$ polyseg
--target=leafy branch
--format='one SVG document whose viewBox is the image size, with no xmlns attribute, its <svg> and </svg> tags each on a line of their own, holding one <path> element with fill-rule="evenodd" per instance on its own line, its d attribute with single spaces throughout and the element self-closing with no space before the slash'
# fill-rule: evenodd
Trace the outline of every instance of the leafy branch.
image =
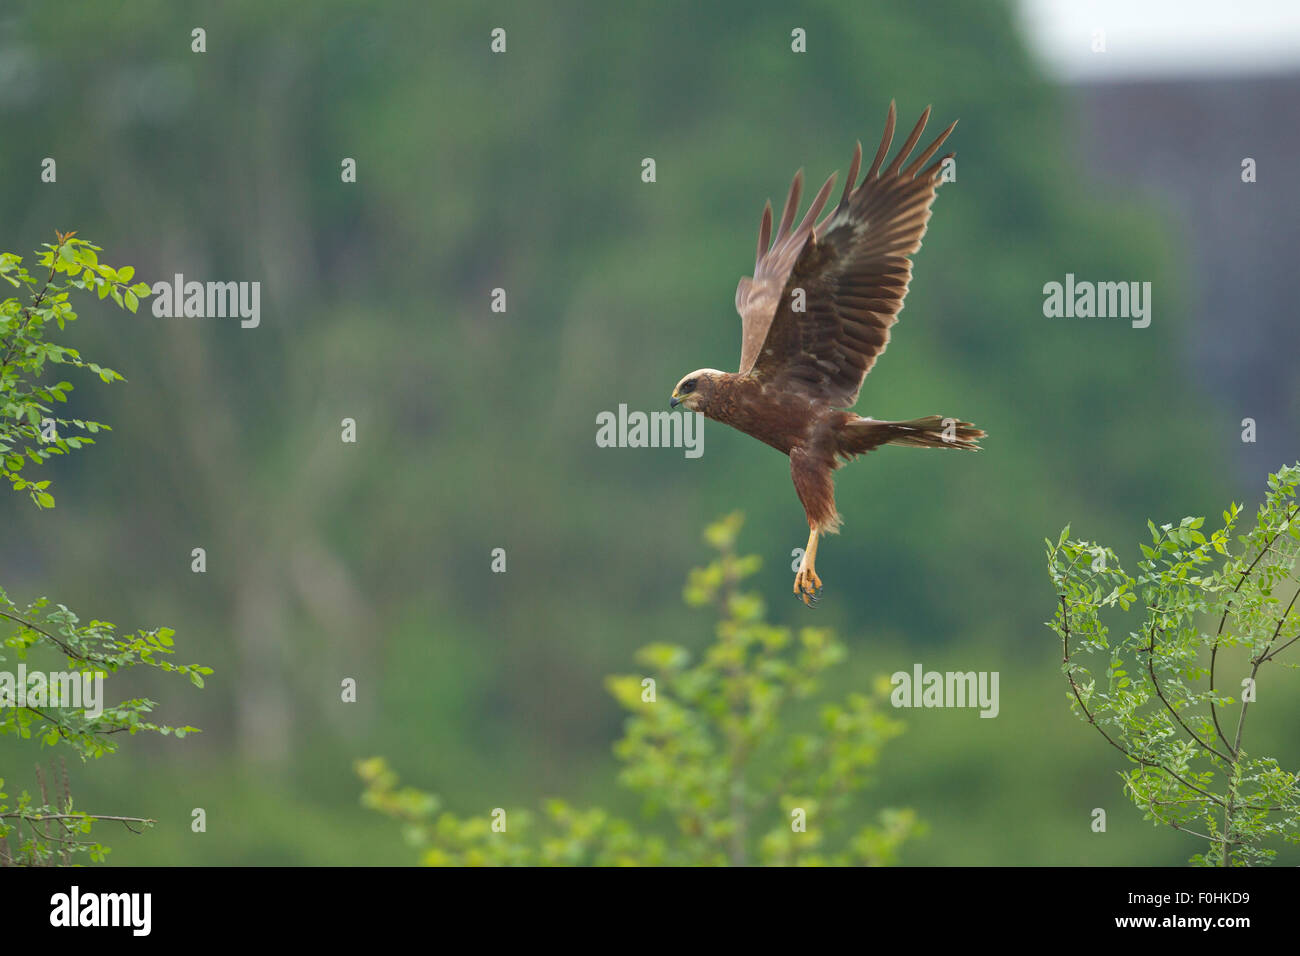
<svg viewBox="0 0 1300 956">
<path fill-rule="evenodd" d="M 1125 573 L 1113 551 L 1094 542 L 1069 539 L 1069 526 L 1047 548 L 1049 571 L 1059 596 L 1054 619 L 1048 624 L 1062 642 L 1064 672 L 1073 709 L 1137 767 L 1122 774 L 1125 791 L 1148 819 L 1205 840 L 1210 846 L 1192 862 L 1225 866 L 1265 863 L 1277 854 L 1266 842 L 1300 843 L 1300 775 L 1283 770 L 1275 758 L 1250 755 L 1243 745 L 1247 711 L 1259 692 L 1260 669 L 1300 639 L 1300 580 L 1295 573 L 1300 544 L 1299 466 L 1287 466 L 1268 478 L 1269 490 L 1252 526 L 1233 538 L 1242 507 L 1234 503 L 1223 515 L 1223 526 L 1206 538 L 1203 518 L 1184 517 L 1178 526 L 1148 524 L 1152 542 L 1141 545 L 1136 577 Z M 1222 651 L 1243 651 L 1247 660 L 1240 701 L 1219 691 Z M 1122 636 L 1114 635 L 1108 622 L 1136 605 L 1145 612 L 1142 622 Z M 1237 723 L 1231 739 L 1224 731 L 1219 711 L 1236 707 Z M 1104 662 L 1104 676 L 1096 676 L 1082 661 L 1094 657 Z M 1212 634 L 1203 624 L 1218 620 Z"/>
<path fill-rule="evenodd" d="M 73 388 L 70 382 L 39 383 L 47 364 L 87 368 L 106 383 L 123 380 L 120 373 L 84 359 L 76 349 L 49 340 L 52 325 L 61 330 L 78 317 L 70 302 L 71 290 L 81 290 L 103 299 L 109 296 L 121 307 L 135 313 L 141 297 L 151 293 L 148 283 L 129 284 L 135 273 L 131 266 L 116 268 L 97 261 L 101 248 L 69 233 L 56 233 L 56 244 L 44 243 L 36 261 L 45 272 L 41 278 L 34 277 L 17 254 L 0 253 L 0 276 L 16 288 L 25 289 L 31 301 L 25 304 L 16 296 L 0 301 L 0 478 L 8 479 L 13 491 L 26 491 L 38 508 L 53 508 L 56 500 L 48 490 L 50 481 L 29 481 L 21 473 L 26 464 L 41 465 L 54 455 L 64 455 L 94 441 L 90 436 L 109 427 L 99 422 L 55 416 L 54 406 L 66 403 Z M 71 429 L 83 434 L 65 435 Z"/>
<path fill-rule="evenodd" d="M 36 804 L 32 796 L 25 791 L 18 796 L 15 809 L 0 812 L 0 826 L 5 827 L 0 843 L 0 866 L 27 865 L 73 865 L 75 853 L 86 853 L 93 862 L 103 862 L 111 849 L 96 840 L 77 838 L 91 835 L 94 824 L 98 822 L 119 823 L 129 831 L 137 834 L 157 823 L 153 819 L 114 815 L 93 815 L 74 810 L 72 797 L 65 764 L 60 760 L 62 791 L 52 802 L 41 767 L 35 768 L 42 801 Z M 16 833 L 19 846 L 16 850 L 11 848 L 11 835 Z M 0 801 L 8 797 L 3 791 L 4 781 L 0 778 Z"/>
<path fill-rule="evenodd" d="M 41 598 L 20 608 L 0 586 L 0 621 L 10 629 L 0 633 L 0 665 L 12 658 L 19 663 L 17 675 L 0 669 L 0 734 L 41 741 L 42 746 L 69 746 L 84 761 L 117 751 L 117 735 L 147 731 L 182 738 L 198 728 L 157 723 L 147 718 L 158 704 L 149 698 L 131 698 L 106 706 L 97 691 L 94 706 L 87 706 L 81 689 L 102 688 L 103 677 L 142 665 L 180 674 L 201 688 L 212 669 L 202 665 L 173 663 L 174 631 L 166 627 L 122 633 L 110 622 L 94 619 L 84 623 L 67 607 Z M 22 475 L 23 468 L 94 442 L 83 434 L 65 435 L 67 429 L 93 434 L 108 427 L 96 422 L 54 416 L 54 405 L 66 402 L 71 383 L 41 384 L 47 365 L 70 365 L 91 370 L 105 383 L 124 380 L 119 373 L 84 359 L 76 350 L 53 341 L 51 335 L 77 318 L 69 299 L 74 290 L 94 294 L 134 313 L 151 288 L 143 282 L 132 285 L 133 267 L 115 268 L 97 261 L 101 248 L 67 233 L 57 233 L 55 244 L 44 244 L 35 261 L 44 273 L 35 278 L 15 253 L 0 253 L 0 277 L 26 292 L 29 302 L 12 297 L 0 302 L 0 473 L 15 491 L 25 491 L 39 510 L 55 506 L 48 481 L 32 481 Z M 110 850 L 96 839 L 86 839 L 97 821 L 117 823 L 136 833 L 155 822 L 139 817 L 91 814 L 74 808 L 64 769 L 62 794 L 51 800 L 38 767 L 41 800 L 24 791 L 14 799 L 0 791 L 0 865 L 67 865 L 81 851 L 101 863 Z M 50 675 L 26 675 L 25 664 L 32 650 L 61 655 L 67 669 Z M 65 687 L 76 700 L 63 699 Z"/>
<path fill-rule="evenodd" d="M 52 605 L 44 598 L 20 609 L 0 587 L 0 618 L 18 625 L 0 646 L 13 650 L 17 661 L 26 661 L 30 647 L 51 644 L 64 657 L 69 671 L 90 679 L 140 665 L 187 676 L 197 687 L 204 687 L 204 679 L 213 669 L 197 664 L 174 664 L 169 658 L 174 652 L 173 629 L 161 628 L 120 635 L 113 623 L 93 620 L 83 625 L 75 613 L 63 605 Z M 117 744 L 105 738 L 125 731 L 129 736 L 145 730 L 182 738 L 198 728 L 157 724 L 144 718 L 158 705 L 149 698 L 132 698 L 106 708 L 94 717 L 83 709 L 45 708 L 27 703 L 18 706 L 7 698 L 17 696 L 0 682 L 0 714 L 0 736 L 14 734 L 23 739 L 36 738 L 51 746 L 61 741 L 71 745 L 85 760 L 117 751 Z M 7 657 L 0 652 L 0 663 Z"/>
</svg>

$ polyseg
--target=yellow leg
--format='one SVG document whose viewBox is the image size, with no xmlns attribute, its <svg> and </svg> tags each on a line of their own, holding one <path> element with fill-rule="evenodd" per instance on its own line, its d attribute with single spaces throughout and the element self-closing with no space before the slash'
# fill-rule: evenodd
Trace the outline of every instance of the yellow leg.
<svg viewBox="0 0 1300 956">
<path fill-rule="evenodd" d="M 816 528 L 811 528 L 809 538 L 794 583 L 793 591 L 798 598 L 809 607 L 813 606 L 822 587 L 822 583 L 815 571 L 815 562 L 819 533 Z"/>
</svg>

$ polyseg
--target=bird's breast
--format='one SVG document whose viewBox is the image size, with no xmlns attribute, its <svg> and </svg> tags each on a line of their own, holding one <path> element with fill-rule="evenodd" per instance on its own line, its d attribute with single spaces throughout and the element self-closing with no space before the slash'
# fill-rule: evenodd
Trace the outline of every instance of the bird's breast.
<svg viewBox="0 0 1300 956">
<path fill-rule="evenodd" d="M 786 454 L 796 445 L 806 444 L 818 421 L 820 409 L 811 406 L 804 400 L 753 384 L 739 384 L 729 389 L 709 411 L 711 417 L 769 445 Z"/>
</svg>

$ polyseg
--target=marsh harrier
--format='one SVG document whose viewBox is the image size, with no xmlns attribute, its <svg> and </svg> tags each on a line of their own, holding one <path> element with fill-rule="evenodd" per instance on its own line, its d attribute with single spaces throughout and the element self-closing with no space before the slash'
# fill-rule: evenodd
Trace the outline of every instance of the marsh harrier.
<svg viewBox="0 0 1300 956">
<path fill-rule="evenodd" d="M 926 167 L 957 123 L 950 125 L 912 161 L 908 162 L 931 113 L 928 107 L 892 161 L 882 169 L 893 139 L 897 111 L 891 102 L 881 143 L 865 178 L 855 186 L 863 151 L 858 142 L 840 203 L 817 224 L 836 178 L 832 173 L 797 226 L 793 226 L 802 188 L 802 170 L 795 175 L 774 239 L 771 201 L 762 212 L 754 276 L 740 279 L 735 301 L 742 320 L 742 351 L 737 374 L 702 368 L 681 378 L 669 402 L 740 430 L 789 456 L 793 481 L 811 531 L 794 582 L 794 594 L 811 607 L 823 587 L 814 567 L 819 535 L 838 531 L 832 472 L 843 463 L 885 444 L 976 450 L 984 432 L 969 423 L 937 415 L 905 421 L 879 421 L 844 410 L 855 405 L 864 378 L 885 349 L 909 287 L 912 255 L 920 248 L 948 154 Z"/>
</svg>

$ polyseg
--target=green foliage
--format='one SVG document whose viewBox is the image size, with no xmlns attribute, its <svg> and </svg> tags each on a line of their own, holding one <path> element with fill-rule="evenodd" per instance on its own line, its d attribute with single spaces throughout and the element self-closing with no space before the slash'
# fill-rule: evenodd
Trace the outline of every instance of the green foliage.
<svg viewBox="0 0 1300 956">
<path fill-rule="evenodd" d="M 1300 466 L 1289 466 L 1268 477 L 1269 490 L 1252 526 L 1233 538 L 1241 508 L 1234 503 L 1223 515 L 1223 526 L 1206 537 L 1203 518 L 1183 518 L 1178 525 L 1148 523 L 1151 544 L 1141 544 L 1136 577 L 1124 572 L 1114 552 L 1093 542 L 1069 539 L 1069 526 L 1047 550 L 1050 573 L 1060 601 L 1050 626 L 1061 639 L 1072 708 L 1137 766 L 1121 774 L 1127 794 L 1148 819 L 1207 840 L 1208 848 L 1191 859 L 1202 865 L 1250 865 L 1270 861 L 1277 852 L 1265 845 L 1271 839 L 1300 844 L 1300 776 L 1282 769 L 1277 758 L 1251 754 L 1242 747 L 1245 718 L 1256 693 L 1259 671 L 1300 640 L 1296 559 L 1300 551 L 1300 503 L 1295 502 Z M 1234 684 L 1224 679 L 1225 664 L 1236 658 L 1245 678 Z M 1240 699 L 1224 691 L 1241 689 Z"/>
<path fill-rule="evenodd" d="M 645 798 L 647 809 L 671 820 L 668 834 L 646 833 L 600 809 L 578 810 L 559 800 L 548 803 L 540 820 L 512 811 L 498 830 L 488 815 L 462 818 L 443 810 L 438 797 L 399 784 L 383 757 L 359 761 L 356 769 L 366 784 L 362 803 L 405 823 L 406 838 L 421 851 L 425 865 L 747 865 L 888 865 L 896 862 L 902 843 L 924 830 L 911 809 L 883 809 L 874 823 L 855 830 L 845 822 L 855 797 L 866 788 L 884 745 L 903 731 L 902 723 L 880 710 L 889 683 L 882 678 L 871 695 L 854 693 L 842 704 L 824 704 L 815 730 L 785 734 L 780 720 L 794 701 L 814 699 L 821 674 L 844 659 L 845 649 L 826 628 L 804 627 L 798 633 L 766 623 L 763 601 L 738 586 L 761 566 L 757 556 L 738 557 L 734 551 L 742 517 L 736 513 L 706 529 L 705 540 L 719 555 L 708 566 L 691 570 L 684 595 L 688 605 L 716 607 L 720 618 L 715 641 L 695 664 L 687 647 L 653 643 L 637 653 L 642 674 L 611 676 L 607 688 L 630 715 L 615 751 L 623 766 L 619 782 Z"/>
<path fill-rule="evenodd" d="M 66 403 L 73 386 L 70 382 L 38 383 L 48 364 L 87 368 L 107 384 L 123 378 L 113 370 L 85 360 L 76 349 L 58 344 L 47 337 L 52 325 L 61 330 L 78 316 L 70 302 L 71 291 L 80 290 L 103 299 L 108 296 L 121 307 L 135 313 L 140 299 L 150 294 L 150 286 L 143 282 L 129 284 L 134 275 L 133 266 L 114 268 L 97 260 L 101 247 L 75 237 L 76 233 L 56 233 L 56 244 L 44 243 L 36 261 L 44 274 L 38 278 L 29 271 L 18 254 L 0 253 L 0 277 L 26 292 L 27 303 L 15 296 L 0 301 L 0 477 L 8 479 L 14 491 L 26 491 L 39 509 L 56 505 L 47 481 L 31 481 L 20 474 L 27 463 L 40 465 L 53 455 L 63 455 L 95 440 L 83 434 L 65 437 L 65 428 L 91 434 L 109 428 L 99 422 L 54 416 L 54 405 Z"/>
<path fill-rule="evenodd" d="M 37 645 L 56 648 L 65 658 L 66 672 L 89 676 L 113 674 L 139 665 L 186 675 L 197 686 L 202 687 L 204 676 L 213 673 L 210 667 L 192 664 L 176 664 L 167 658 L 174 653 L 173 630 L 167 627 L 121 635 L 113 624 L 93 619 L 82 626 L 76 614 L 63 605 L 52 606 L 43 597 L 24 609 L 17 607 L 0 587 L 0 619 L 17 625 L 0 646 L 13 651 L 12 660 L 27 661 L 29 649 Z M 23 739 L 40 739 L 46 747 L 62 743 L 74 749 L 84 759 L 98 758 L 118 750 L 111 735 L 149 731 L 182 737 L 198 728 L 162 725 L 143 719 L 157 704 L 148 698 L 132 698 L 106 708 L 97 716 L 66 708 L 8 707 L 0 710 L 0 736 L 14 734 Z M 0 664 L 7 664 L 11 657 L 0 651 Z"/>
<path fill-rule="evenodd" d="M 43 434 L 53 402 L 66 402 L 71 384 L 37 385 L 47 362 L 87 367 L 107 383 L 123 379 L 117 372 L 84 360 L 76 350 L 49 340 L 52 325 L 61 330 L 76 317 L 68 301 L 71 288 L 114 299 L 121 307 L 135 312 L 139 297 L 148 294 L 148 284 L 128 285 L 135 272 L 129 265 L 118 269 L 98 263 L 99 247 L 68 234 L 61 234 L 37 259 L 48 275 L 38 284 L 15 254 L 0 254 L 0 276 L 31 293 L 29 305 L 9 297 L 0 308 L 0 470 L 16 492 L 26 490 L 39 509 L 55 506 L 46 481 L 32 482 L 19 475 L 25 464 L 42 462 L 93 441 L 83 437 L 45 439 Z M 0 669 L 15 686 L 18 678 L 12 667 L 27 662 L 33 648 L 57 653 L 65 662 L 60 674 L 69 680 L 92 681 L 142 665 L 180 674 L 201 688 L 211 667 L 172 663 L 174 630 L 166 627 L 121 634 L 112 623 L 93 619 L 84 623 L 67 607 L 41 598 L 20 608 L 0 586 L 0 622 L 12 626 L 0 641 Z M 31 699 L 13 686 L 0 689 L 0 735 L 40 741 L 42 747 L 68 746 L 85 762 L 117 751 L 116 735 L 148 731 L 181 737 L 198 730 L 194 727 L 159 724 L 147 719 L 157 703 L 149 698 L 130 698 L 98 709 L 65 707 Z M 25 790 L 11 798 L 0 783 L 0 864 L 46 865 L 72 862 L 74 854 L 86 853 L 92 861 L 103 862 L 110 849 L 95 839 L 85 839 L 98 819 L 119 822 L 131 829 L 154 821 L 133 817 L 107 817 L 75 810 L 65 774 L 62 793 L 52 798 L 38 769 L 40 799 Z M 95 422 L 54 418 L 56 428 L 67 424 L 91 433 L 108 427 Z"/>
<path fill-rule="evenodd" d="M 91 836 L 94 823 L 101 819 L 112 819 L 134 830 L 134 825 L 150 825 L 153 821 L 120 817 L 98 818 L 75 809 L 65 767 L 61 765 L 61 792 L 52 798 L 39 765 L 36 771 L 40 794 L 39 801 L 25 790 L 18 795 L 12 808 L 5 806 L 4 780 L 0 777 L 0 865 L 71 865 L 74 853 L 85 853 L 92 862 L 104 862 L 111 849 L 97 840 L 83 840 L 78 837 Z M 10 848 L 8 835 L 17 831 L 17 849 Z"/>
</svg>

